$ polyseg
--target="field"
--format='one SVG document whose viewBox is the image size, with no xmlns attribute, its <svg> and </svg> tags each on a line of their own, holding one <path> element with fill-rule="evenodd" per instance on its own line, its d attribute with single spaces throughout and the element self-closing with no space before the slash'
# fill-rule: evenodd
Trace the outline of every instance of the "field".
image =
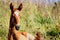
<svg viewBox="0 0 60 40">
<path fill-rule="evenodd" d="M 37 34 L 35 33 L 39 31 L 41 34 L 41 36 L 42 40 L 60 40 L 60 3 L 58 2 L 56 7 L 56 5 L 54 6 L 52 5 L 48 7 L 45 6 L 45 7 L 33 4 L 30 2 L 26 2 L 28 3 L 23 3 L 23 7 L 22 11 L 20 11 L 21 16 L 20 21 L 20 23 L 21 27 L 19 31 L 23 31 L 21 32 L 25 31 L 32 34 L 33 35 Z M 11 3 L 4 3 L 4 2 L 0 0 L 0 40 L 7 40 L 7 36 L 9 28 L 10 15 L 11 13 L 9 5 Z M 19 7 L 17 6 L 19 5 L 15 4 L 14 3 L 15 7 Z M 33 5 L 33 6 L 32 7 L 32 5 Z"/>
</svg>

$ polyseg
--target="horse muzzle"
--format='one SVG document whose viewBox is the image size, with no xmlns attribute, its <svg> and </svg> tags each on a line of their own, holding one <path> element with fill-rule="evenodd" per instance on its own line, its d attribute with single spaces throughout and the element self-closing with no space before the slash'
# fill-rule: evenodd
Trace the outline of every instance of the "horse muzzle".
<svg viewBox="0 0 60 40">
<path fill-rule="evenodd" d="M 16 30 L 19 30 L 20 26 L 21 25 L 17 25 L 15 26 Z"/>
</svg>

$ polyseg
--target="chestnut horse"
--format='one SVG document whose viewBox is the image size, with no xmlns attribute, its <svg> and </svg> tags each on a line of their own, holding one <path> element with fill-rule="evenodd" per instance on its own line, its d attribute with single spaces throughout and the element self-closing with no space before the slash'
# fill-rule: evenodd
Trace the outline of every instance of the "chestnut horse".
<svg viewBox="0 0 60 40">
<path fill-rule="evenodd" d="M 20 4 L 18 8 L 14 8 L 13 4 L 11 2 L 10 7 L 11 11 L 10 22 L 9 31 L 8 36 L 8 40 L 40 40 L 40 38 L 39 33 L 35 34 L 38 36 L 35 37 L 32 35 L 26 32 L 20 32 L 18 31 L 20 27 L 18 26 L 20 26 L 19 21 L 20 23 L 20 10 L 21 12 L 23 5 L 22 7 L 22 3 Z"/>
</svg>

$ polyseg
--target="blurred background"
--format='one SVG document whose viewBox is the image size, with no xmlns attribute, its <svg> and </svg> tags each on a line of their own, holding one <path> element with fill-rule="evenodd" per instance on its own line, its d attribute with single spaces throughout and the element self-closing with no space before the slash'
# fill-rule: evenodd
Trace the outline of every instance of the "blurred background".
<svg viewBox="0 0 60 40">
<path fill-rule="evenodd" d="M 7 40 L 7 36 L 9 28 L 9 24 L 10 18 L 11 13 L 10 6 L 9 6 L 12 1 L 14 3 L 14 7 L 18 7 L 20 3 L 23 3 L 23 8 L 21 12 L 20 10 L 21 14 L 20 12 L 21 16 L 20 21 L 21 27 L 19 31 L 25 32 L 23 31 L 25 31 L 32 34 L 32 35 L 36 35 L 34 34 L 39 31 L 41 36 L 41 40 L 60 40 L 60 0 L 0 0 L 0 40 Z"/>
</svg>

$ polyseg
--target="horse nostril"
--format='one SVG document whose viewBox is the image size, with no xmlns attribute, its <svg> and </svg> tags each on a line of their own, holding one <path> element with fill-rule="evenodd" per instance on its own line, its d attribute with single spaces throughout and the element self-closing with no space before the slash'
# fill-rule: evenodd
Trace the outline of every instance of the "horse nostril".
<svg viewBox="0 0 60 40">
<path fill-rule="evenodd" d="M 15 26 L 16 30 L 19 30 L 20 26 L 17 25 Z"/>
</svg>

